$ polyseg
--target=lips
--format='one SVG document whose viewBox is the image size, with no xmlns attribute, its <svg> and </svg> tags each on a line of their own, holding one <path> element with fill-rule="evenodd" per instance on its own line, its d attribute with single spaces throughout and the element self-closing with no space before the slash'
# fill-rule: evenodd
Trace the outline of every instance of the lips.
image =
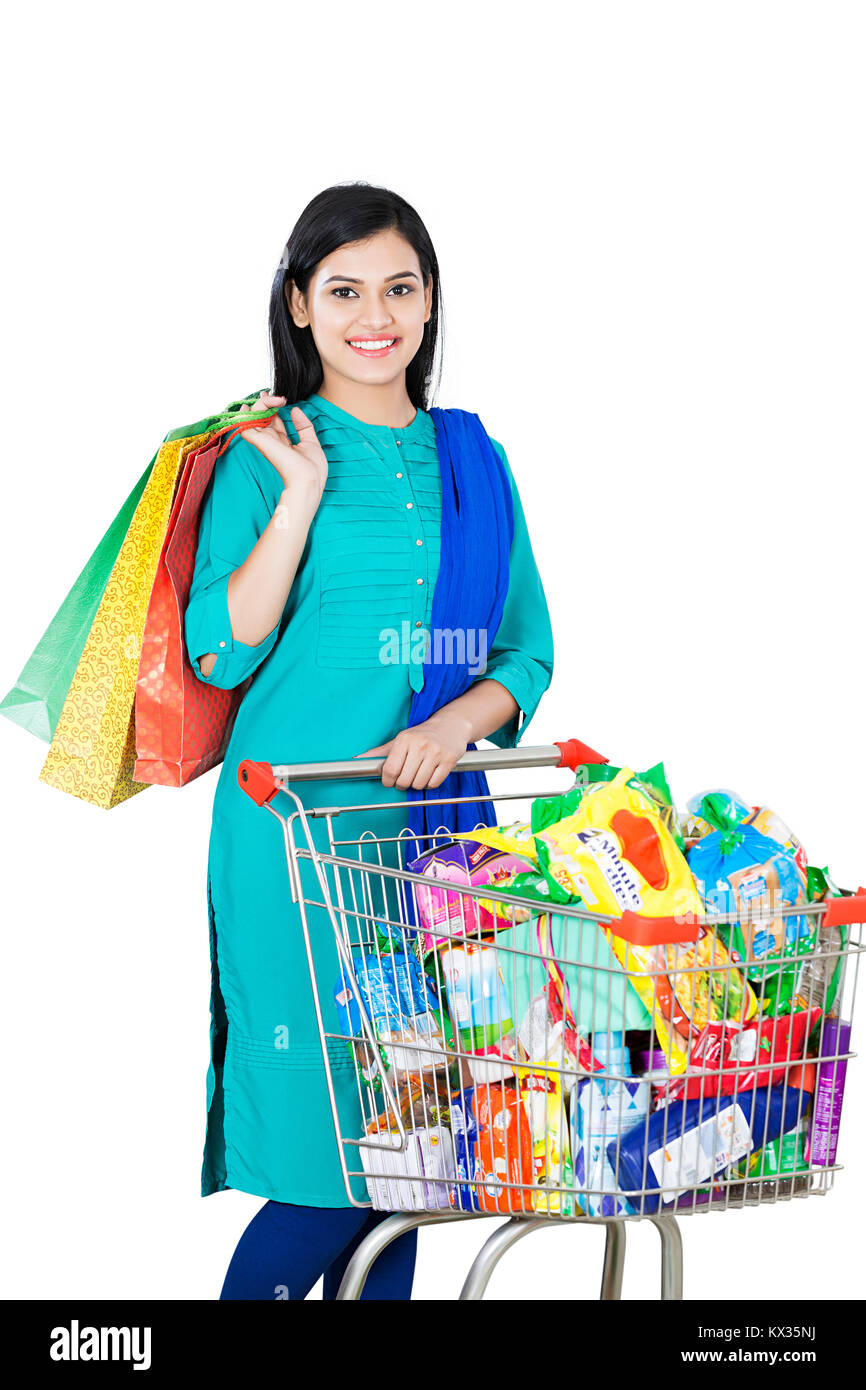
<svg viewBox="0 0 866 1390">
<path fill-rule="evenodd" d="M 359 355 L 368 358 L 374 358 L 383 357 L 394 351 L 402 339 L 390 335 L 374 336 L 362 341 L 371 342 L 382 342 L 383 346 L 379 348 L 364 348 L 355 346 L 352 340 L 346 340 L 348 346 Z"/>
</svg>

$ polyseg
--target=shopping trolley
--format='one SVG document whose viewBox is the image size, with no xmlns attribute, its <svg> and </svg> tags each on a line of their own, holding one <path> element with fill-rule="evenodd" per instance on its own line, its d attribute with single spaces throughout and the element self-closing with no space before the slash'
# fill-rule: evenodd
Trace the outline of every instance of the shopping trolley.
<svg viewBox="0 0 866 1390">
<path fill-rule="evenodd" d="M 651 918 L 627 909 L 615 917 L 588 909 L 589 894 L 511 892 L 496 884 L 496 873 L 533 868 L 532 858 L 495 860 L 490 882 L 470 882 L 476 848 L 444 828 L 417 838 L 405 826 L 406 800 L 305 809 L 292 784 L 311 780 L 380 778 L 384 757 L 280 766 L 245 760 L 237 770 L 240 787 L 281 822 L 292 900 L 298 903 L 332 1116 L 348 1202 L 392 1213 L 362 1243 L 347 1269 L 338 1298 L 358 1299 L 373 1261 L 398 1236 L 421 1225 L 505 1216 L 470 1268 L 459 1298 L 481 1299 L 498 1261 L 520 1238 L 551 1225 L 602 1224 L 606 1229 L 601 1299 L 621 1297 L 627 1224 L 645 1218 L 661 1235 L 661 1298 L 682 1298 L 682 1247 L 678 1218 L 822 1195 L 833 1187 L 842 1096 L 866 913 L 866 889 L 790 908 L 760 898 L 735 912 Z M 455 768 L 491 771 L 565 766 L 579 786 L 604 759 L 576 740 L 535 747 L 467 751 Z M 776 929 L 789 944 L 782 963 L 732 950 L 730 932 L 737 920 L 753 946 L 759 934 Z M 394 834 L 339 838 L 341 815 L 394 811 Z M 335 1043 L 349 1049 L 355 1066 L 353 1103 L 338 1102 L 332 1062 Z M 564 795 L 559 790 L 429 799 L 429 807 L 462 801 L 532 802 Z M 338 978 L 321 979 L 314 944 L 319 933 L 333 934 Z M 311 821 L 325 821 L 327 850 L 316 845 Z M 790 1000 L 783 1007 L 773 983 L 786 976 Z M 282 791 L 295 806 L 285 814 L 272 803 Z"/>
</svg>

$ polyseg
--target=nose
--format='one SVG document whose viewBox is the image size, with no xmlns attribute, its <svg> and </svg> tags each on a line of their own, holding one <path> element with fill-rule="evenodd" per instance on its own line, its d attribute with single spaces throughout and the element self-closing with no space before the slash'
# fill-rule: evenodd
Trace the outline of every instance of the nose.
<svg viewBox="0 0 866 1390">
<path fill-rule="evenodd" d="M 380 332 L 393 323 L 393 317 L 388 306 L 383 304 L 374 304 L 369 306 L 359 320 L 366 329 L 373 332 Z"/>
</svg>

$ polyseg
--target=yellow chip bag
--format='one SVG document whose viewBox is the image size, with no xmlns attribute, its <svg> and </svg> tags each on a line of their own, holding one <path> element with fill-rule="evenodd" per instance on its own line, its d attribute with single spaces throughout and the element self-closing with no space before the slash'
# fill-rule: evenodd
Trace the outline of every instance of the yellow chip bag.
<svg viewBox="0 0 866 1390">
<path fill-rule="evenodd" d="M 628 911 L 651 917 L 701 916 L 703 909 L 694 878 L 652 798 L 630 783 L 635 773 L 625 767 L 612 781 L 589 786 L 575 814 L 535 834 L 539 869 L 555 883 L 580 896 L 588 910 L 617 917 Z M 605 927 L 613 951 L 647 1009 L 652 1013 L 659 1039 L 669 1057 L 672 1073 L 685 1071 L 692 1042 L 707 1022 L 728 1018 L 744 1023 L 758 1012 L 757 998 L 721 941 L 701 927 L 697 940 L 657 945 L 632 944 Z"/>
<path fill-rule="evenodd" d="M 456 832 L 451 835 L 453 840 L 466 839 L 511 853 L 520 855 L 536 863 L 537 858 L 535 846 L 535 839 L 529 822 L 517 822 L 510 826 L 504 827 L 481 827 L 465 832 Z"/>
</svg>

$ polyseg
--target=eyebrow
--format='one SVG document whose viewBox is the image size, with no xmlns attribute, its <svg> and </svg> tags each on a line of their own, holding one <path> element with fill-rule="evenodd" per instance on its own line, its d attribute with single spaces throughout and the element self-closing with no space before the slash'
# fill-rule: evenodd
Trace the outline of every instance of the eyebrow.
<svg viewBox="0 0 866 1390">
<path fill-rule="evenodd" d="M 331 275 L 322 283 L 325 284 L 338 280 L 354 284 L 364 284 L 363 280 L 352 277 L 337 275 Z M 385 283 L 394 280 L 406 278 L 414 278 L 418 281 L 419 277 L 414 272 L 409 271 L 402 272 L 385 277 Z"/>
</svg>

